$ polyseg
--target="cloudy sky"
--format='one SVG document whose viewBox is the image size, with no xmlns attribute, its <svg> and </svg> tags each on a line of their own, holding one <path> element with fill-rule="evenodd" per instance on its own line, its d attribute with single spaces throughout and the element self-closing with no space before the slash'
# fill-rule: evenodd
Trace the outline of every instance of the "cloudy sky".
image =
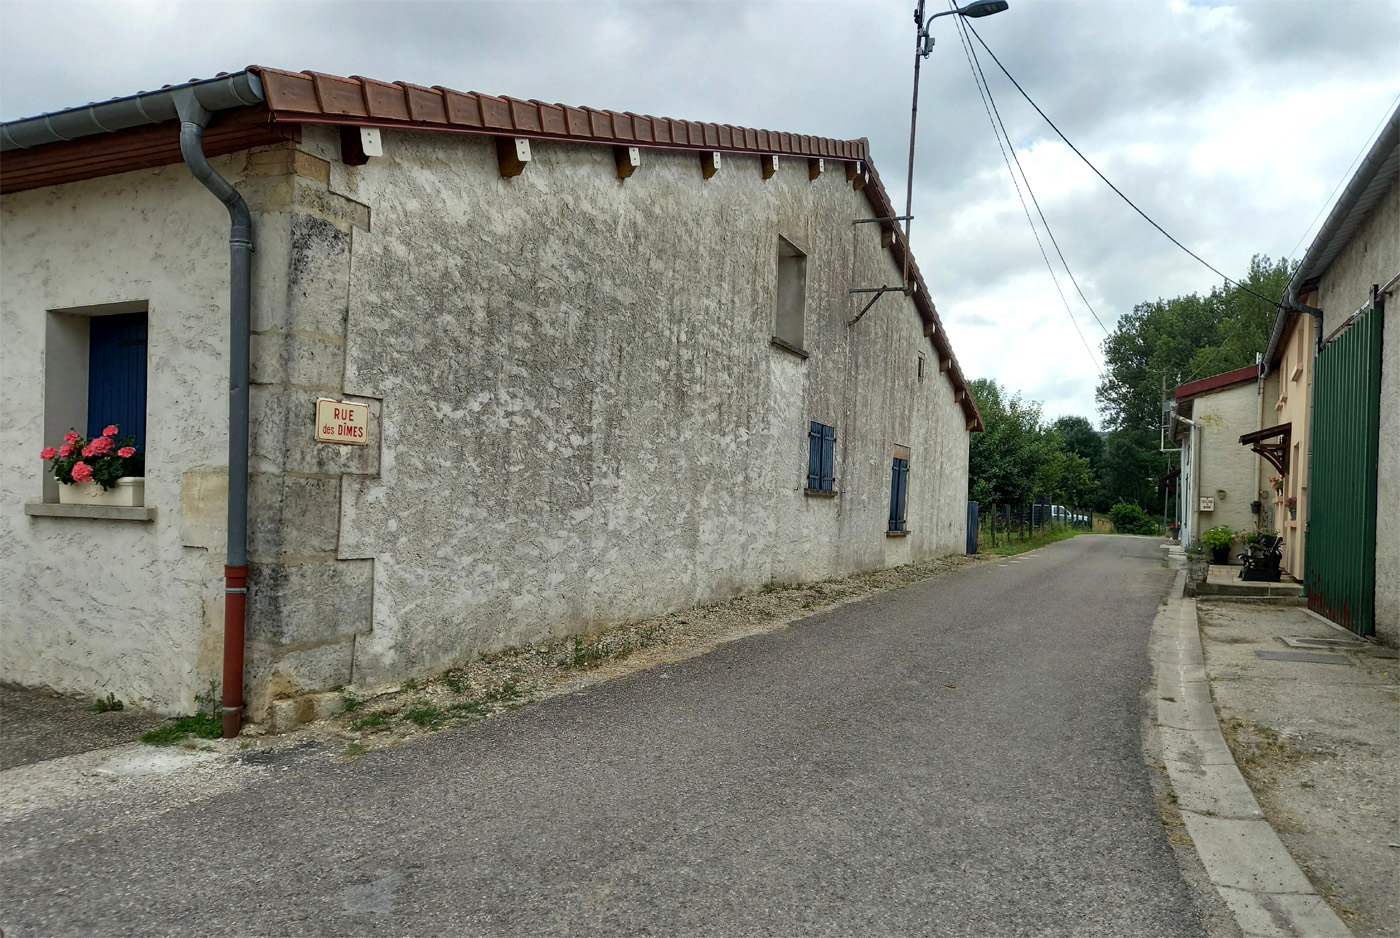
<svg viewBox="0 0 1400 938">
<path fill-rule="evenodd" d="M 9 120 L 256 64 L 376 78 L 844 138 L 869 137 L 874 161 L 897 203 L 902 204 L 911 91 L 914 1 L 766 3 L 87 2 L 0 1 L 0 119 Z M 1300 256 L 1348 171 L 1400 94 L 1400 0 L 1241 2 L 1011 0 L 1011 10 L 973 22 L 985 41 L 1036 102 L 1104 173 L 1175 236 L 1227 274 L 1242 277 L 1252 254 Z M 936 47 L 923 65 L 913 233 L 915 252 L 967 374 L 989 376 L 1044 403 L 1047 413 L 1098 417 L 1094 397 L 1103 332 L 1061 273 L 1068 313 L 1039 253 L 984 110 L 952 16 L 933 23 Z M 1219 279 L 1164 239 L 1116 198 L 1058 139 L 984 56 L 990 87 L 1038 200 L 1080 285 L 1106 328 L 1140 301 L 1208 289 Z"/>
</svg>

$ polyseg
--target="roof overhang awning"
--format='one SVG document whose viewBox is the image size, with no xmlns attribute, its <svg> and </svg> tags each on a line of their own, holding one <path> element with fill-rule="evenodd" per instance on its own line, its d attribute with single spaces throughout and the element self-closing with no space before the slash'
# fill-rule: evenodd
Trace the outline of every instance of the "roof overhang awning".
<svg viewBox="0 0 1400 938">
<path fill-rule="evenodd" d="M 1240 444 L 1248 446 L 1271 464 L 1283 475 L 1288 474 L 1289 454 L 1291 438 L 1291 423 L 1286 423 L 1240 436 Z"/>
</svg>

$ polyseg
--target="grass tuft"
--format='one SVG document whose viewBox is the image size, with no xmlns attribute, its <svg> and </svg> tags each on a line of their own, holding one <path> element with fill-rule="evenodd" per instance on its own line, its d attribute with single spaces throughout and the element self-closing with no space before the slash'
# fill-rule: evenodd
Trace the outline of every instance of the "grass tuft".
<svg viewBox="0 0 1400 938">
<path fill-rule="evenodd" d="M 178 718 L 170 723 L 141 735 L 141 741 L 153 745 L 170 745 L 181 742 L 192 736 L 204 739 L 218 739 L 222 731 L 221 720 L 209 713 L 198 713 L 193 715 Z"/>
</svg>

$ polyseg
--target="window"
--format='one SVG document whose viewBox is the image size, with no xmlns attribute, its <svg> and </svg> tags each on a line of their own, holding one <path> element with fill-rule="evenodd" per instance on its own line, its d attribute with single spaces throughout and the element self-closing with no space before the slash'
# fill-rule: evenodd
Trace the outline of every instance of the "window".
<svg viewBox="0 0 1400 938">
<path fill-rule="evenodd" d="M 101 435 L 105 426 L 118 424 L 122 436 L 136 435 L 138 449 L 144 450 L 146 435 L 146 365 L 147 315 L 143 313 L 94 317 L 90 320 L 86 436 L 91 438 Z"/>
<path fill-rule="evenodd" d="M 908 449 L 904 447 L 897 447 L 892 463 L 889 532 L 893 533 L 897 532 L 902 533 L 907 531 L 907 491 L 909 466 Z"/>
<path fill-rule="evenodd" d="M 806 255 L 783 237 L 778 239 L 777 302 L 775 317 L 774 343 L 806 357 L 803 350 L 805 317 L 805 277 Z"/>
<path fill-rule="evenodd" d="M 809 459 L 806 489 L 811 492 L 825 492 L 834 493 L 834 446 L 835 432 L 834 427 L 821 424 L 817 422 L 811 422 L 809 430 Z"/>
<path fill-rule="evenodd" d="M 919 354 L 917 361 L 917 378 L 921 383 L 924 379 L 925 371 L 925 355 Z"/>
<path fill-rule="evenodd" d="M 44 416 L 43 439 L 48 446 L 71 428 L 88 437 L 99 435 L 108 424 L 118 424 L 122 436 L 135 435 L 143 452 L 146 444 L 147 322 L 146 302 L 140 301 L 48 311 L 44 369 Z M 58 502 L 58 483 L 45 471 L 43 502 Z"/>
</svg>

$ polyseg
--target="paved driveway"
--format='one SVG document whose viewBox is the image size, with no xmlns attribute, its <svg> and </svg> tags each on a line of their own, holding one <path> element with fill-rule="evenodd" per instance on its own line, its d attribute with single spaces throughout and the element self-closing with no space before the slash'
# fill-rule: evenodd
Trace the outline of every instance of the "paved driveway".
<svg viewBox="0 0 1400 938">
<path fill-rule="evenodd" d="M 1203 934 L 1153 803 L 1139 741 L 1139 682 L 1148 677 L 1147 634 L 1170 577 L 1155 540 L 1083 535 L 1012 562 L 982 565 L 813 616 L 787 629 L 734 642 L 704 656 L 646 671 L 480 723 L 343 763 L 312 751 L 259 773 L 255 782 L 163 810 L 89 803 L 61 812 L 35 812 L 0 829 L 0 924 L 9 938 L 36 934 L 361 935 L 939 935 L 1192 936 Z"/>
</svg>

